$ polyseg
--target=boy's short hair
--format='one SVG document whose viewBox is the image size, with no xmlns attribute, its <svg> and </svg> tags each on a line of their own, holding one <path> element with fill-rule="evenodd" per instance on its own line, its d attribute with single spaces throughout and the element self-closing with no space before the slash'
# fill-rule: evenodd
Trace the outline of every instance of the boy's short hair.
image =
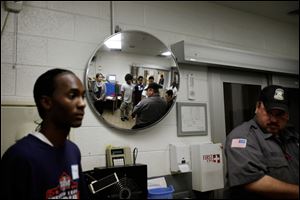
<svg viewBox="0 0 300 200">
<path fill-rule="evenodd" d="M 167 90 L 166 93 L 167 95 L 172 97 L 173 95 L 173 90 Z"/>
<path fill-rule="evenodd" d="M 45 113 L 43 108 L 41 105 L 40 100 L 42 96 L 47 96 L 51 97 L 52 96 L 54 92 L 56 87 L 55 78 L 59 75 L 66 73 L 72 74 L 75 75 L 73 72 L 68 70 L 64 69 L 55 68 L 47 71 L 41 75 L 39 76 L 34 85 L 33 93 L 35 102 L 38 110 L 38 112 L 41 118 L 43 119 Z"/>
<path fill-rule="evenodd" d="M 126 74 L 125 77 L 125 81 L 132 80 L 133 80 L 133 76 L 130 74 Z"/>
</svg>

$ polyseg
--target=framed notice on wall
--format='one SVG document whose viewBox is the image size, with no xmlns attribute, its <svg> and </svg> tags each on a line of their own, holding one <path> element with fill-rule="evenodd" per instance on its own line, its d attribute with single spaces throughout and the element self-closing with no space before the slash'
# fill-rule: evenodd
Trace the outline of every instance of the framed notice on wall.
<svg viewBox="0 0 300 200">
<path fill-rule="evenodd" d="M 180 136 L 200 136 L 207 135 L 207 107 L 205 103 L 181 103 L 177 102 L 177 135 Z"/>
</svg>

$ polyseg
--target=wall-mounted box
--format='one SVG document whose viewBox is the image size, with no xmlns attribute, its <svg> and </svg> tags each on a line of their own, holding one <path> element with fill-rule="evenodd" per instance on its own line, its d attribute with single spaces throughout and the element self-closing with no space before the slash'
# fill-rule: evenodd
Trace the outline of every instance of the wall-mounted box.
<svg viewBox="0 0 300 200">
<path fill-rule="evenodd" d="M 5 6 L 6 10 L 8 10 L 10 12 L 18 13 L 22 10 L 23 6 L 23 1 L 5 1 Z"/>
<path fill-rule="evenodd" d="M 181 41 L 171 45 L 171 49 L 176 58 L 179 63 L 185 63 L 192 64 L 196 65 L 203 64 L 214 67 L 238 68 L 242 69 L 264 71 L 284 73 L 293 74 L 299 74 L 299 59 L 295 59 L 291 58 L 281 57 L 273 55 L 258 53 L 250 51 L 219 46 L 206 44 L 200 45 L 189 44 L 184 41 Z"/>
<path fill-rule="evenodd" d="M 177 145 L 171 144 L 169 145 L 170 157 L 170 167 L 171 173 L 180 173 L 189 172 L 191 171 L 190 166 L 190 153 L 189 146 L 185 145 Z"/>
<path fill-rule="evenodd" d="M 190 146 L 191 151 L 192 179 L 192 189 L 194 190 L 203 192 L 213 190 L 220 189 L 224 187 L 223 166 L 222 148 L 220 143 L 216 144 L 208 143 L 203 144 L 194 144 Z"/>
</svg>

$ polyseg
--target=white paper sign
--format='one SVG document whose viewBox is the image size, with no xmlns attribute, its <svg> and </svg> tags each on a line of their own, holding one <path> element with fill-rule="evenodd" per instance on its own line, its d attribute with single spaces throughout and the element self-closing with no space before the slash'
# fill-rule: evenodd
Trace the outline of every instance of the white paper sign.
<svg viewBox="0 0 300 200">
<path fill-rule="evenodd" d="M 206 124 L 205 111 L 204 107 L 196 106 L 182 106 L 181 108 L 181 112 L 182 130 L 183 132 L 202 131 L 206 131 Z"/>
</svg>

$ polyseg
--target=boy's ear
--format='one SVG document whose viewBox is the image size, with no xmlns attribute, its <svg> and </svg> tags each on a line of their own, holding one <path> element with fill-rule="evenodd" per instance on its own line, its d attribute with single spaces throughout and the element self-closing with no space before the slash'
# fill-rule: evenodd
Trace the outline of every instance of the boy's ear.
<svg viewBox="0 0 300 200">
<path fill-rule="evenodd" d="M 42 96 L 40 101 L 42 106 L 46 111 L 51 109 L 52 105 L 52 101 L 50 97 L 46 96 Z"/>
</svg>

